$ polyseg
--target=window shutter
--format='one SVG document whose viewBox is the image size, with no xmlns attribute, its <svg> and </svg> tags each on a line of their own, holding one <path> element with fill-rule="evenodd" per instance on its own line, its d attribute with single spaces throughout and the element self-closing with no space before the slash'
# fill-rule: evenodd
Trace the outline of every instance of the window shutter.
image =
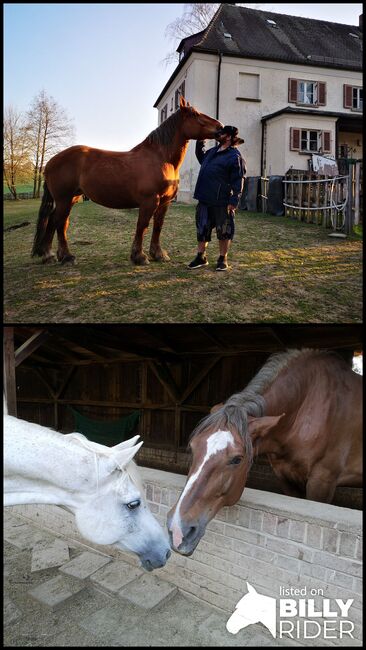
<svg viewBox="0 0 366 650">
<path fill-rule="evenodd" d="M 300 149 L 300 129 L 296 128 L 290 128 L 290 150 L 295 150 L 299 151 Z"/>
<path fill-rule="evenodd" d="M 289 78 L 288 83 L 289 81 L 288 88 L 288 101 L 292 103 L 296 103 L 297 101 L 298 89 L 297 91 L 298 85 L 298 80 Z"/>
<path fill-rule="evenodd" d="M 326 83 L 324 82 L 318 82 L 318 97 L 317 104 L 320 105 L 325 106 L 326 104 Z"/>
<path fill-rule="evenodd" d="M 330 153 L 331 151 L 331 132 L 329 131 L 323 131 L 322 134 L 322 148 L 324 153 Z"/>
<path fill-rule="evenodd" d="M 344 84 L 344 108 L 352 108 L 352 86 Z"/>
</svg>

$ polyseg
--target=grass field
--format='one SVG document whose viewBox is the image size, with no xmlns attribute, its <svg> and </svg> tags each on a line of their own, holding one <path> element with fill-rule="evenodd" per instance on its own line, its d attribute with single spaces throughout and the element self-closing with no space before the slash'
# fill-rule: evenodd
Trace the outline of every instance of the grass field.
<svg viewBox="0 0 366 650">
<path fill-rule="evenodd" d="M 28 183 L 18 184 L 16 185 L 17 193 L 28 192 L 33 192 L 33 182 L 29 181 Z M 6 194 L 10 194 L 10 191 L 6 183 L 4 181 L 3 186 L 3 193 Z"/>
<path fill-rule="evenodd" d="M 137 219 L 137 210 L 111 210 L 89 202 L 77 204 L 72 211 L 68 233 L 70 248 L 77 260 L 75 265 L 42 264 L 39 258 L 30 257 L 39 205 L 37 200 L 5 202 L 4 227 L 28 221 L 30 225 L 4 233 L 4 319 L 6 323 L 107 322 L 268 322 L 285 323 L 362 322 L 362 240 L 357 234 L 345 239 L 331 238 L 327 229 L 287 218 L 239 211 L 236 218 L 236 233 L 229 257 L 231 269 L 227 274 L 214 271 L 218 248 L 215 231 L 209 249 L 210 266 L 190 272 L 186 267 L 196 252 L 194 207 L 173 203 L 168 212 L 162 233 L 162 242 L 172 260 L 165 263 L 152 262 L 146 267 L 135 267 L 130 263 L 129 256 Z M 145 251 L 148 252 L 151 225 L 145 239 Z"/>
</svg>

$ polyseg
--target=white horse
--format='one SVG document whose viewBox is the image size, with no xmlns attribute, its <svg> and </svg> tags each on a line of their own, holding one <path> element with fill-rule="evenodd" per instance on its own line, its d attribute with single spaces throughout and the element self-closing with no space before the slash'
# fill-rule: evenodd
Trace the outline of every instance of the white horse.
<svg viewBox="0 0 366 650">
<path fill-rule="evenodd" d="M 252 624 L 261 623 L 268 628 L 274 638 L 276 635 L 276 599 L 258 593 L 254 587 L 247 582 L 248 593 L 242 597 L 237 604 L 234 612 L 227 621 L 226 626 L 227 630 L 232 634 L 236 634 L 242 629 Z"/>
<path fill-rule="evenodd" d="M 111 448 L 90 441 L 81 434 L 75 433 L 64 435 L 45 427 L 9 416 L 4 406 L 4 448 L 5 506 L 24 504 L 51 504 L 63 506 L 74 514 L 79 532 L 85 539 L 97 544 L 112 545 L 134 552 L 139 556 L 142 566 L 149 571 L 164 566 L 171 553 L 167 534 L 154 517 L 146 504 L 143 487 L 133 458 L 143 442 L 136 444 L 138 435 Z"/>
</svg>

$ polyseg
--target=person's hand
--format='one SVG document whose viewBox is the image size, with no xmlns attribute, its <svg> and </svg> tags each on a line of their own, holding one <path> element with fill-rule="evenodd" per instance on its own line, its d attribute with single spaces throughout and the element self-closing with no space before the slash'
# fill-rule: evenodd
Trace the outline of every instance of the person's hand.
<svg viewBox="0 0 366 650">
<path fill-rule="evenodd" d="M 234 206 L 230 204 L 227 207 L 228 212 L 229 212 L 233 211 L 235 214 L 236 206 Z"/>
</svg>

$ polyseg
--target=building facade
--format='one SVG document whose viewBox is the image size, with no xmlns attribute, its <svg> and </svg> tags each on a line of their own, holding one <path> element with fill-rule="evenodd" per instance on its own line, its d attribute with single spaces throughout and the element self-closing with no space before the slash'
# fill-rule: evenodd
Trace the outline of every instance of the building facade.
<svg viewBox="0 0 366 650">
<path fill-rule="evenodd" d="M 159 110 L 159 124 L 179 108 L 180 93 L 198 110 L 217 118 L 225 124 L 233 124 L 239 128 L 239 134 L 246 142 L 238 148 L 247 162 L 247 176 L 283 175 L 291 168 L 307 171 L 313 152 L 334 158 L 362 158 L 362 27 L 349 26 L 249 9 L 232 5 L 222 5 L 208 27 L 198 34 L 183 40 L 179 46 L 180 61 L 154 105 Z M 191 142 L 181 169 L 181 180 L 178 201 L 191 202 L 199 168 L 194 151 L 195 143 Z M 206 144 L 212 147 L 213 141 Z"/>
</svg>

